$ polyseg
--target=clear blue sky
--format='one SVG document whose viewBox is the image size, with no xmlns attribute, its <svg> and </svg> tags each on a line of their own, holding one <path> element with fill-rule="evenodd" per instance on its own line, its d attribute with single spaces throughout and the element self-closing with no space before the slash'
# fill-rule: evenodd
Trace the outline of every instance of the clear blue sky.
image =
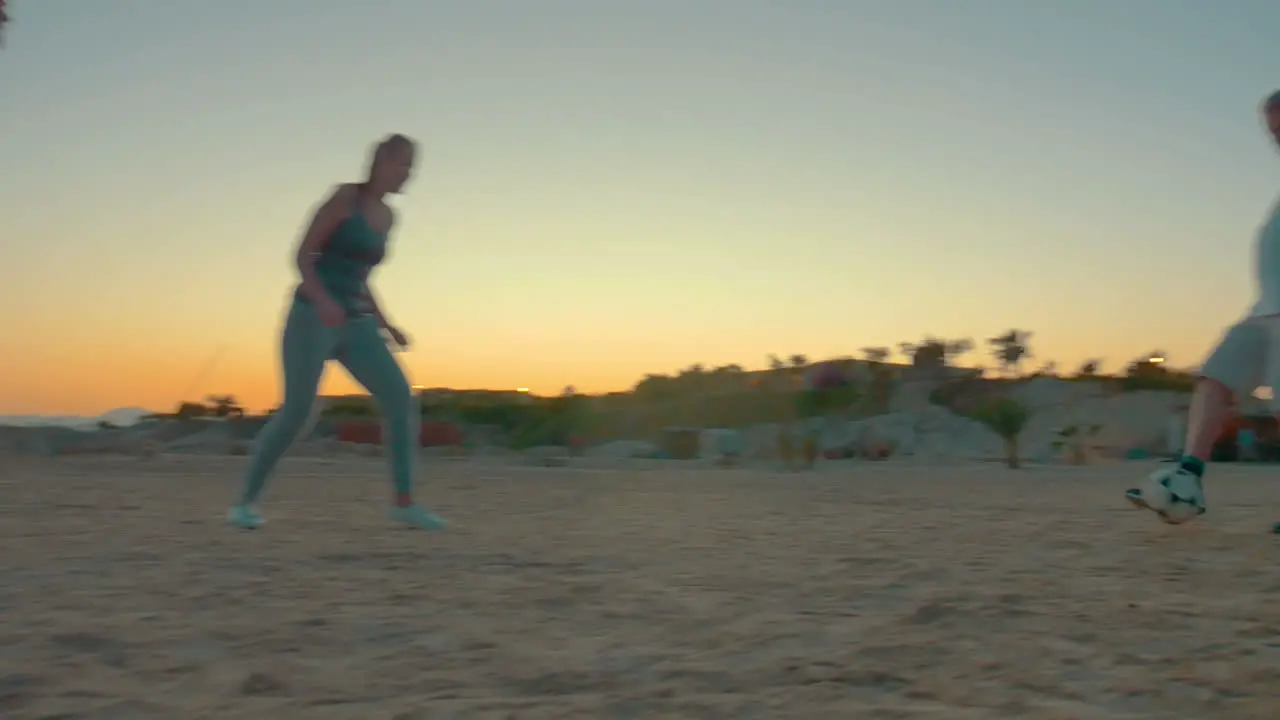
<svg viewBox="0 0 1280 720">
<path fill-rule="evenodd" d="M 831 356 L 934 334 L 982 339 L 1013 326 L 1033 330 L 1036 356 L 1071 364 L 1100 355 L 1112 367 L 1155 346 L 1190 365 L 1249 302 L 1251 235 L 1275 198 L 1278 161 L 1258 127 L 1257 102 L 1280 83 L 1275 47 L 1280 3 L 1257 0 L 964 0 L 456 0 L 255 0 L 10 0 L 13 22 L 0 61 L 0 207 L 6 250 L 0 269 L 0 327 L 7 329 L 0 412 L 89 412 L 125 404 L 165 408 L 178 400 L 220 346 L 220 362 L 191 392 L 233 392 L 256 408 L 276 401 L 275 337 L 292 274 L 290 255 L 306 213 L 331 184 L 357 178 L 369 143 L 390 131 L 422 141 L 421 169 L 403 198 L 392 258 L 374 278 L 392 315 L 420 342 L 405 360 L 419 384 L 607 390 L 628 386 L 643 373 L 700 363 L 761 365 L 767 353 Z M 328 391 L 351 387 L 335 368 Z"/>
</svg>

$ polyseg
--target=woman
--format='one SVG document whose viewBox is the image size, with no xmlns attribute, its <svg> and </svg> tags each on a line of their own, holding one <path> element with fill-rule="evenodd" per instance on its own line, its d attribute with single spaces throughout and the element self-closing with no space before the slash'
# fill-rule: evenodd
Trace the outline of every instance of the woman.
<svg viewBox="0 0 1280 720">
<path fill-rule="evenodd" d="M 412 501 L 412 480 L 416 417 L 410 386 L 382 335 L 383 330 L 402 348 L 408 341 L 403 333 L 389 324 L 366 281 L 372 269 L 385 258 L 388 235 L 395 217 L 384 199 L 387 194 L 400 192 L 413 167 L 415 144 L 405 136 L 391 135 L 374 148 L 366 181 L 339 186 L 316 212 L 297 252 L 297 265 L 302 278 L 293 298 L 283 334 L 284 403 L 257 437 L 240 500 L 228 513 L 228 521 L 235 526 L 252 530 L 265 522 L 255 506 L 273 469 L 308 419 L 327 360 L 336 358 L 371 394 L 383 413 L 395 487 L 395 501 L 390 515 L 394 521 L 427 530 L 442 529 L 444 521 Z"/>
</svg>

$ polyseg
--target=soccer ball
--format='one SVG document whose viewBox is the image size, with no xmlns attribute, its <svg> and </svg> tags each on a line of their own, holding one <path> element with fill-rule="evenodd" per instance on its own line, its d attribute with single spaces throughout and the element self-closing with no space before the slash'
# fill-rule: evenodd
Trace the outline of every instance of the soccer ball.
<svg viewBox="0 0 1280 720">
<path fill-rule="evenodd" d="M 1151 474 L 1142 489 L 1142 502 L 1168 523 L 1174 524 L 1184 523 L 1206 512 L 1200 480 L 1192 473 L 1178 467 L 1160 469 Z"/>
</svg>

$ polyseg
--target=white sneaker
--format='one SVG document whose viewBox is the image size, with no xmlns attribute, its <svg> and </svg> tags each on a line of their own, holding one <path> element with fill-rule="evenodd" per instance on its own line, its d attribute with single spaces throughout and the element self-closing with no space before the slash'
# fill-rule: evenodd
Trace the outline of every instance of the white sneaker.
<svg viewBox="0 0 1280 720">
<path fill-rule="evenodd" d="M 1160 469 L 1152 473 L 1141 488 L 1131 488 L 1125 492 L 1125 498 L 1136 507 L 1152 510 L 1166 523 L 1175 524 L 1185 523 L 1208 511 L 1200 477 L 1180 467 Z"/>
<path fill-rule="evenodd" d="M 228 511 L 227 516 L 228 523 L 238 528 L 251 530 L 261 527 L 265 522 L 264 518 L 254 507 L 242 504 L 231 507 Z"/>
</svg>

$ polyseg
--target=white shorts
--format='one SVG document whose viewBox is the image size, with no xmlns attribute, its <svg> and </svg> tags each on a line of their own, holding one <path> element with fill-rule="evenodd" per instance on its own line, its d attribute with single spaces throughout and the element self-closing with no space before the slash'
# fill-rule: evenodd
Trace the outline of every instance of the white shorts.
<svg viewBox="0 0 1280 720">
<path fill-rule="evenodd" d="M 1227 329 L 1202 366 L 1200 375 L 1221 383 L 1232 391 L 1238 399 L 1252 395 L 1258 387 L 1267 386 L 1275 390 L 1280 389 L 1280 316 L 1272 315 L 1246 319 Z M 1280 409 L 1280 397 L 1272 400 L 1272 409 Z"/>
</svg>

